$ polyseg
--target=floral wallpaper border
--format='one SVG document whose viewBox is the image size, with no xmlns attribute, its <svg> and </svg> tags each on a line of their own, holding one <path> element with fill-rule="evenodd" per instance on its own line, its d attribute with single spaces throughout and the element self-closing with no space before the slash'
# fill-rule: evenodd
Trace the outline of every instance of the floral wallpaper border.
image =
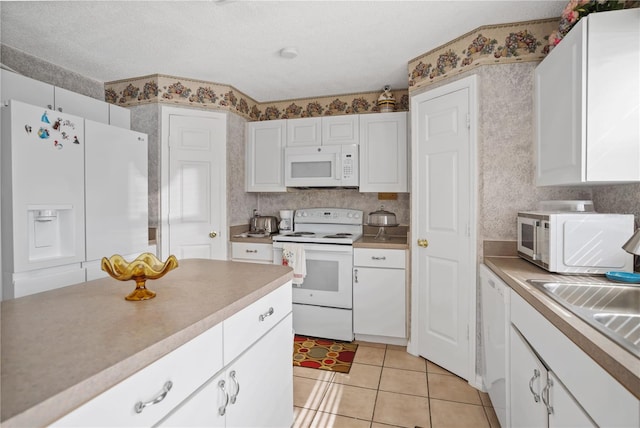
<svg viewBox="0 0 640 428">
<path fill-rule="evenodd" d="M 105 101 L 125 107 L 151 103 L 176 104 L 204 108 L 229 110 L 253 121 L 294 118 L 379 112 L 377 101 L 381 91 L 353 94 L 308 98 L 260 103 L 233 87 L 229 85 L 158 74 L 144 76 L 105 83 Z M 407 111 L 409 106 L 408 89 L 391 90 L 397 101 L 395 111 Z"/>
<path fill-rule="evenodd" d="M 125 107 L 151 103 L 175 104 L 210 109 L 222 109 L 234 112 L 252 121 L 380 112 L 377 101 L 381 91 L 307 98 L 260 103 L 230 85 L 159 74 L 155 74 L 105 83 L 105 101 Z M 408 66 L 408 89 L 391 89 L 396 100 L 395 111 L 409 111 L 409 93 L 420 88 L 480 65 L 542 60 L 549 50 L 549 35 L 558 28 L 559 18 L 549 19 L 480 27 L 448 43 L 409 61 Z"/>
<path fill-rule="evenodd" d="M 548 19 L 480 27 L 448 43 L 409 61 L 408 65 L 409 93 L 423 87 L 451 76 L 481 65 L 533 61 L 541 61 L 549 51 L 548 40 L 551 33 L 558 28 L 559 18 Z"/>
</svg>

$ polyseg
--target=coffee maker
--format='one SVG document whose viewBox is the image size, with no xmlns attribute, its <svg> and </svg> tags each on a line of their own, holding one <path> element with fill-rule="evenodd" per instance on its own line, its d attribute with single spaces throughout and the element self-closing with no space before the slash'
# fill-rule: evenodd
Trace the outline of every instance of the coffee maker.
<svg viewBox="0 0 640 428">
<path fill-rule="evenodd" d="M 294 210 L 280 210 L 279 212 L 280 218 L 279 229 L 281 233 L 287 233 L 293 231 L 294 214 Z"/>
</svg>

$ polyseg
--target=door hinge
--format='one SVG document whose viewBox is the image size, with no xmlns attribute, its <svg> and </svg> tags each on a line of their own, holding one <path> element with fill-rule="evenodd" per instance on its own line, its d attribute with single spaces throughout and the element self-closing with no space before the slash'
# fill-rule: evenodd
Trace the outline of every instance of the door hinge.
<svg viewBox="0 0 640 428">
<path fill-rule="evenodd" d="M 470 115 L 468 112 L 466 115 L 466 123 L 467 129 L 470 129 Z"/>
</svg>

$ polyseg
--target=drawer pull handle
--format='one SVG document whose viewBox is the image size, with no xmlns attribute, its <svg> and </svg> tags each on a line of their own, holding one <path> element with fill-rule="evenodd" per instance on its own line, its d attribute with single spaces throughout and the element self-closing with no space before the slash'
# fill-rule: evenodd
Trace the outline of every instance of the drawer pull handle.
<svg viewBox="0 0 640 428">
<path fill-rule="evenodd" d="M 236 371 L 234 370 L 232 371 L 231 371 L 229 375 L 232 381 L 234 382 L 235 386 L 235 392 L 231 396 L 230 400 L 231 404 L 235 404 L 238 395 L 240 391 L 240 386 L 238 381 L 236 377 Z"/>
<path fill-rule="evenodd" d="M 550 415 L 554 413 L 553 405 L 552 407 L 550 404 L 550 389 L 553 385 L 553 381 L 549 378 L 546 385 L 543 389 L 541 396 L 542 396 L 542 400 L 547 410 L 548 415 Z"/>
<path fill-rule="evenodd" d="M 259 251 L 257 250 L 252 250 L 248 249 L 244 251 L 247 253 L 256 253 Z"/>
<path fill-rule="evenodd" d="M 386 257 L 384 256 L 371 256 L 372 260 L 386 260 Z"/>
<path fill-rule="evenodd" d="M 270 307 L 267 312 L 264 313 L 259 316 L 259 321 L 263 321 L 269 316 L 273 315 L 274 311 L 274 308 L 272 307 Z"/>
<path fill-rule="evenodd" d="M 540 395 L 533 390 L 533 383 L 539 376 L 540 378 L 540 373 L 538 369 L 534 369 L 534 374 L 530 380 L 529 383 L 529 388 L 531 393 L 533 394 L 534 400 L 537 404 L 540 400 Z"/>
<path fill-rule="evenodd" d="M 220 416 L 224 416 L 226 412 L 226 409 L 229 403 L 229 395 L 227 391 L 225 389 L 225 381 L 221 379 L 218 383 L 218 388 L 224 393 L 225 397 L 225 401 L 224 405 L 219 407 L 218 412 Z"/>
<path fill-rule="evenodd" d="M 172 381 L 167 381 L 164 385 L 161 393 L 156 397 L 149 401 L 145 402 L 140 401 L 135 404 L 135 409 L 136 413 L 141 413 L 145 407 L 159 403 L 164 400 L 164 399 L 173 386 Z"/>
<path fill-rule="evenodd" d="M 354 269 L 354 283 L 359 283 L 358 276 L 358 269 Z"/>
</svg>

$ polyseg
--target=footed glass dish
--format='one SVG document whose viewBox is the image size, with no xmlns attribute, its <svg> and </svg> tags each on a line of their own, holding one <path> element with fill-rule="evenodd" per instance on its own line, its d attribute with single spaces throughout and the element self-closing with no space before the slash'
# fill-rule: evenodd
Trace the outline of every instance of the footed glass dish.
<svg viewBox="0 0 640 428">
<path fill-rule="evenodd" d="M 153 253 L 143 253 L 131 262 L 127 262 L 122 256 L 116 254 L 108 258 L 104 257 L 101 262 L 101 268 L 115 279 L 122 281 L 134 280 L 136 283 L 136 289 L 124 298 L 127 300 L 132 301 L 149 300 L 155 297 L 156 293 L 146 288 L 146 281 L 149 279 L 157 279 L 162 277 L 168 272 L 179 266 L 175 255 L 170 255 L 164 263 L 159 260 Z"/>
</svg>

